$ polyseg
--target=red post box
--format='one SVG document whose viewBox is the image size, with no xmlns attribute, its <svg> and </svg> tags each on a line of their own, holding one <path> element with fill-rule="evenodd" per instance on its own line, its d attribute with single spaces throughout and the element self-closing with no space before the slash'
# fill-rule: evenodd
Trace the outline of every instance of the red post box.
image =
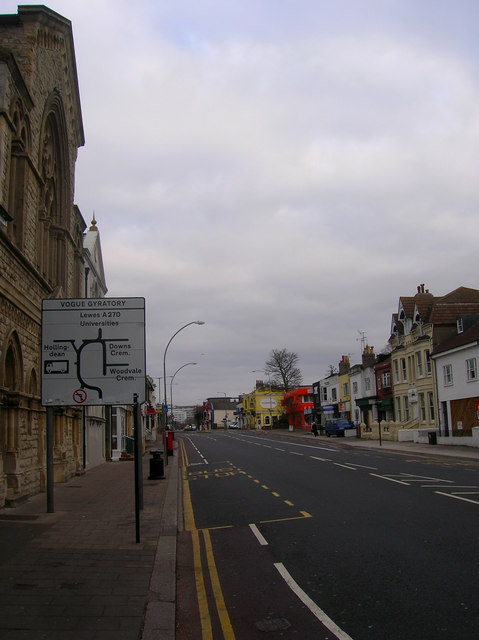
<svg viewBox="0 0 479 640">
<path fill-rule="evenodd" d="M 167 431 L 167 455 L 169 456 L 173 455 L 173 433 L 171 430 Z"/>
</svg>

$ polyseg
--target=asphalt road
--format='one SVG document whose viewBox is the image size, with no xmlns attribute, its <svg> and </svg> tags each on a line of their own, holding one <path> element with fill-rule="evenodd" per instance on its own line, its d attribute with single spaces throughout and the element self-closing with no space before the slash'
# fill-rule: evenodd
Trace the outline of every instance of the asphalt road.
<svg viewBox="0 0 479 640">
<path fill-rule="evenodd" d="M 479 464 L 474 461 L 443 459 L 430 455 L 402 455 L 388 451 L 373 451 L 349 446 L 345 440 L 307 441 L 261 433 L 215 432 L 185 435 L 180 438 L 184 461 L 185 532 L 179 539 L 183 549 L 179 580 L 179 640 L 198 637 L 198 623 L 203 628 L 203 639 L 252 640 L 256 638 L 281 638 L 361 640 L 462 640 L 479 637 Z M 190 616 L 193 601 L 198 616 Z"/>
</svg>

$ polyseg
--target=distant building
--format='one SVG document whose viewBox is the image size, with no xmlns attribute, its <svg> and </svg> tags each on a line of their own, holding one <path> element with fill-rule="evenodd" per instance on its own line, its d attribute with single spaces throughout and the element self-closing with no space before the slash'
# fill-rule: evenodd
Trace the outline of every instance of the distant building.
<svg viewBox="0 0 479 640">
<path fill-rule="evenodd" d="M 343 355 L 339 364 L 338 373 L 339 397 L 339 409 L 340 417 L 343 417 L 347 419 L 352 419 L 350 380 L 350 374 L 351 364 L 350 366 L 349 356 Z"/>
<path fill-rule="evenodd" d="M 378 412 L 378 419 L 384 420 L 388 422 L 394 421 L 394 397 L 391 368 L 391 354 L 379 354 L 377 358 L 374 370 L 376 381 L 377 404 Z"/>
<path fill-rule="evenodd" d="M 273 386 L 264 383 L 258 379 L 254 390 L 249 393 L 242 394 L 242 414 L 241 418 L 243 427 L 247 429 L 266 429 L 273 428 L 279 421 L 284 411 L 283 404 L 284 391 Z"/>
<path fill-rule="evenodd" d="M 393 314 L 390 339 L 395 421 L 403 429 L 436 428 L 438 424 L 435 376 L 431 359 L 431 353 L 457 333 L 457 319 L 466 315 L 479 314 L 479 290 L 464 287 L 460 287 L 442 297 L 435 297 L 420 284 L 414 297 L 399 297 L 398 312 Z"/>
<path fill-rule="evenodd" d="M 225 397 L 211 397 L 206 400 L 205 406 L 207 410 L 207 415 L 208 427 L 212 429 L 222 429 L 227 428 L 228 423 L 234 421 L 238 400 L 238 396 L 232 397 Z"/>
<path fill-rule="evenodd" d="M 376 359 L 373 346 L 365 345 L 362 355 L 362 361 L 360 365 L 356 365 L 351 368 L 351 383 L 353 403 L 353 414 L 350 419 L 358 425 L 364 424 L 368 429 L 371 422 L 378 419 L 377 395 L 377 391 L 374 368 Z"/>
<path fill-rule="evenodd" d="M 88 469 L 103 463 L 106 459 L 111 457 L 111 442 L 107 437 L 107 418 L 110 414 L 109 407 L 91 405 L 83 407 L 83 454 L 84 468 Z M 85 233 L 83 239 L 83 258 L 85 266 L 84 273 L 84 284 L 85 298 L 104 298 L 107 292 L 106 279 L 103 264 L 100 235 L 95 218 L 93 218 L 90 226 Z"/>
<path fill-rule="evenodd" d="M 298 429 L 310 430 L 313 417 L 312 411 L 314 407 L 313 390 L 313 386 L 302 386 L 289 391 L 284 394 L 283 404 L 285 413 L 287 417 L 289 427 L 295 430 Z"/>
<path fill-rule="evenodd" d="M 479 373 L 478 369 L 479 355 L 479 315 L 457 317 L 457 331 L 453 336 L 434 349 L 431 356 L 435 365 L 438 398 L 440 435 L 464 438 L 472 436 L 472 429 L 479 426 Z"/>
<path fill-rule="evenodd" d="M 327 419 L 339 417 L 339 401 L 340 397 L 339 392 L 339 377 L 337 372 L 331 372 L 328 376 L 319 381 L 319 386 L 321 409 L 321 420 L 319 424 L 324 425 Z"/>
</svg>

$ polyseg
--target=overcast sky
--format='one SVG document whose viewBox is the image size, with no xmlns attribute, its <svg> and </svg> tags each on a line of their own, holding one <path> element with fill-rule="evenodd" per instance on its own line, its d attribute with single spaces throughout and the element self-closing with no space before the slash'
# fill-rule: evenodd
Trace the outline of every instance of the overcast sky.
<svg viewBox="0 0 479 640">
<path fill-rule="evenodd" d="M 168 376 L 188 361 L 199 363 L 179 371 L 173 387 L 174 404 L 195 404 L 208 396 L 233 395 L 251 391 L 273 347 L 296 351 L 306 384 L 325 377 L 328 367 L 349 353 L 352 365 L 360 361 L 361 332 L 378 353 L 386 346 L 399 296 L 413 295 L 421 282 L 436 296 L 461 286 L 478 287 L 479 133 L 479 3 L 475 0 L 136 0 L 47 0 L 44 4 L 72 21 L 86 142 L 77 160 L 75 201 L 89 224 L 94 210 L 100 231 L 109 296 L 143 296 L 147 307 L 147 371 L 155 379 L 163 375 L 163 352 L 173 333 L 192 320 L 204 320 L 205 326 L 190 325 L 175 337 L 167 352 Z M 17 3 L 2 0 L 2 13 L 17 13 Z"/>
</svg>

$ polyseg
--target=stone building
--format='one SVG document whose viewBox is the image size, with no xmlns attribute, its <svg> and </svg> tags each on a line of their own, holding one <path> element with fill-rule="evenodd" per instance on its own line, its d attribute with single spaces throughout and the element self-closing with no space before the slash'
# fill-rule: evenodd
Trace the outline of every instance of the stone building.
<svg viewBox="0 0 479 640">
<path fill-rule="evenodd" d="M 40 402 L 41 366 L 40 355 L 42 298 L 82 297 L 84 293 L 84 272 L 82 240 L 86 225 L 74 201 L 75 165 L 78 150 L 84 143 L 84 137 L 71 22 L 43 6 L 26 5 L 18 7 L 18 14 L 0 16 L 0 222 L 0 383 L 0 506 L 15 504 L 45 487 L 45 414 Z M 81 409 L 66 408 L 56 412 L 54 427 L 54 473 L 56 481 L 63 481 L 82 471 Z"/>
<path fill-rule="evenodd" d="M 82 425 L 83 457 L 83 468 L 88 469 L 105 462 L 110 449 L 107 433 L 107 428 L 108 407 L 91 405 L 83 407 Z M 83 256 L 85 265 L 84 286 L 85 298 L 101 298 L 105 297 L 107 290 L 101 247 L 100 235 L 95 218 L 84 235 L 83 242 Z"/>
</svg>

